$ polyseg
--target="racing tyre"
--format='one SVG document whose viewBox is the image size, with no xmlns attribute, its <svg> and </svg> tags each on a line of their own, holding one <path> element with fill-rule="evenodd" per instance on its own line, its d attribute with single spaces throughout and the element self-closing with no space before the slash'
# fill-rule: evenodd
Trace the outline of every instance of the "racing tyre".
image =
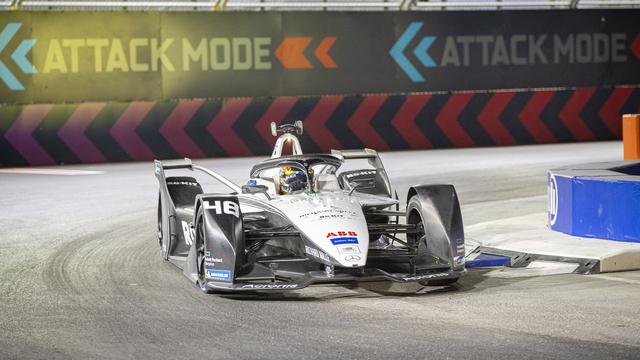
<svg viewBox="0 0 640 360">
<path fill-rule="evenodd" d="M 203 292 L 209 294 L 214 292 L 207 288 L 207 283 L 205 273 L 205 254 L 204 231 L 204 226 L 202 213 L 202 209 L 200 208 L 196 217 L 196 233 L 195 244 L 197 257 L 198 273 L 198 278 L 197 285 Z"/>
<path fill-rule="evenodd" d="M 165 242 L 163 230 L 163 211 L 160 192 L 158 196 L 157 227 L 157 235 L 162 257 L 164 260 L 168 260 L 168 246 Z"/>
<path fill-rule="evenodd" d="M 417 196 L 412 196 L 407 203 L 407 223 L 416 225 L 419 231 L 415 234 L 407 234 L 407 240 L 410 245 L 417 246 L 420 240 L 427 235 L 427 231 L 423 217 L 423 213 L 420 201 Z M 418 283 L 424 286 L 447 286 L 453 284 L 458 281 L 457 277 L 452 279 L 442 279 L 423 281 L 419 281 Z"/>
</svg>

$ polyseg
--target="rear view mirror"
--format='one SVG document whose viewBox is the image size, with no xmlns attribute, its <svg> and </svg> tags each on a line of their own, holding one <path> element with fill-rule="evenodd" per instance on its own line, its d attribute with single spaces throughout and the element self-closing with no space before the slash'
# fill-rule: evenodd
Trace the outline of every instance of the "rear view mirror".
<svg viewBox="0 0 640 360">
<path fill-rule="evenodd" d="M 268 191 L 268 187 L 264 185 L 243 185 L 241 189 L 243 194 L 253 194 L 264 193 L 267 198 L 270 199 L 270 197 L 267 192 Z"/>
</svg>

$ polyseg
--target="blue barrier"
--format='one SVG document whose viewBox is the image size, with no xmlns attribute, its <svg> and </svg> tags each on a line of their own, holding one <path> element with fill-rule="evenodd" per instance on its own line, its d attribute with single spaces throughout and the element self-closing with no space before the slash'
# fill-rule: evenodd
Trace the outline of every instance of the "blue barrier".
<svg viewBox="0 0 640 360">
<path fill-rule="evenodd" d="M 511 258 L 507 256 L 497 255 L 485 253 L 482 253 L 476 257 L 472 260 L 468 260 L 466 263 L 466 268 L 486 267 L 505 266 L 510 266 Z"/>
<path fill-rule="evenodd" d="M 552 230 L 561 232 L 580 237 L 597 238 L 629 242 L 640 242 L 640 175 L 640 162 L 614 162 L 582 165 L 568 168 L 552 170 L 548 171 L 549 225 Z"/>
</svg>

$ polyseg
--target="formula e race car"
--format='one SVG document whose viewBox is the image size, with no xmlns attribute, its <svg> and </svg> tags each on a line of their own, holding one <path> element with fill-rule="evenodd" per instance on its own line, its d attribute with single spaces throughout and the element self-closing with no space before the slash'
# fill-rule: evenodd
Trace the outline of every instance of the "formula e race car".
<svg viewBox="0 0 640 360">
<path fill-rule="evenodd" d="M 160 185 L 158 205 L 158 238 L 163 258 L 180 267 L 185 275 L 205 292 L 257 290 L 293 290 L 319 283 L 390 280 L 400 282 L 419 282 L 424 285 L 445 285 L 453 283 L 465 272 L 465 254 L 463 226 L 457 194 L 452 185 L 416 185 L 409 188 L 405 210 L 398 209 L 400 202 L 392 190 L 386 171 L 376 151 L 370 149 L 334 151 L 329 154 L 303 154 L 297 136 L 303 133 L 302 122 L 298 121 L 294 124 L 271 125 L 271 133 L 278 137 L 271 158 L 257 164 L 250 170 L 248 183 L 240 187 L 216 172 L 195 164 L 188 160 L 155 161 L 155 173 Z M 165 172 L 179 169 L 202 171 L 230 189 L 229 193 L 204 193 L 200 183 L 192 176 L 166 176 Z M 341 171 L 348 162 L 360 162 L 364 168 Z M 291 153 L 283 156 L 284 149 Z"/>
</svg>

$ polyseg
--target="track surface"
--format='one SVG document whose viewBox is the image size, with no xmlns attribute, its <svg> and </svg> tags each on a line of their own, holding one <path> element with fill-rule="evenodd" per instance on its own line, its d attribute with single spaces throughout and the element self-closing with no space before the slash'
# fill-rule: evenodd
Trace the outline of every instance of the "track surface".
<svg viewBox="0 0 640 360">
<path fill-rule="evenodd" d="M 305 359 L 328 358 L 363 359 L 414 358 L 493 359 L 498 358 L 565 359 L 640 358 L 640 272 L 588 276 L 566 275 L 508 279 L 488 278 L 479 270 L 470 271 L 456 287 L 438 288 L 372 282 L 361 287 L 321 286 L 280 295 L 258 296 L 220 296 L 203 294 L 173 266 L 161 260 L 155 237 L 157 186 L 151 163 L 67 167 L 63 169 L 100 170 L 103 174 L 75 176 L 0 174 L 2 212 L 0 216 L 0 358 L 79 359 L 105 358 L 194 359 Z M 461 199 L 466 224 L 545 211 L 546 169 L 579 162 L 620 159 L 621 144 L 608 143 L 389 153 L 381 155 L 396 187 L 403 190 L 412 183 L 450 182 L 456 185 Z M 249 167 L 256 158 L 199 161 L 239 182 L 245 182 Z"/>
</svg>

